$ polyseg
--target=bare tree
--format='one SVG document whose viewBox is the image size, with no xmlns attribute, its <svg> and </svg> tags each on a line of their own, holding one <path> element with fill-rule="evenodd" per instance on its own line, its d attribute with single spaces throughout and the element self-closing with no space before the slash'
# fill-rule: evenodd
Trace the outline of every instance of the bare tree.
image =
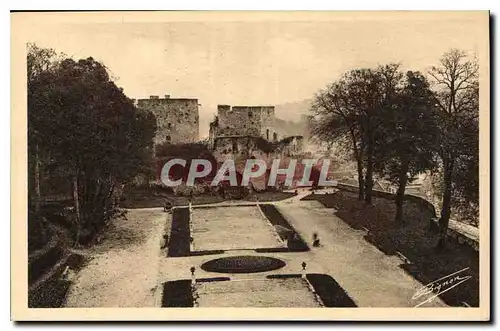
<svg viewBox="0 0 500 331">
<path fill-rule="evenodd" d="M 361 127 L 359 121 L 359 114 L 356 108 L 351 107 L 345 94 L 347 89 L 346 82 L 341 80 L 328 86 L 316 94 L 314 98 L 312 107 L 315 117 L 315 121 L 312 130 L 312 134 L 318 141 L 330 144 L 334 141 L 352 151 L 352 156 L 356 162 L 358 175 L 359 189 L 358 199 L 362 201 L 365 195 L 364 186 L 364 151 L 365 145 L 364 136 L 361 131 Z"/>
<path fill-rule="evenodd" d="M 373 177 L 377 158 L 375 154 L 376 140 L 383 135 L 378 134 L 383 120 L 380 116 L 385 108 L 391 107 L 396 95 L 396 89 L 402 76 L 398 64 L 390 64 L 371 69 L 356 69 L 349 71 L 339 80 L 318 93 L 314 99 L 313 110 L 320 124 L 315 128 L 313 134 L 320 139 L 328 141 L 348 136 L 352 146 L 353 155 L 357 163 L 359 187 L 359 198 L 368 204 L 372 202 Z"/>
</svg>

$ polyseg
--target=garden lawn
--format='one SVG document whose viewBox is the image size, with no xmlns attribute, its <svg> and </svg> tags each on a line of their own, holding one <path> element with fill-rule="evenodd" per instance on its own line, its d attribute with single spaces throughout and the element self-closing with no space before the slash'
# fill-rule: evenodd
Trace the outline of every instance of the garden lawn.
<svg viewBox="0 0 500 331">
<path fill-rule="evenodd" d="M 191 220 L 191 235 L 193 238 L 193 251 L 215 250 L 250 249 L 276 247 L 286 247 L 279 237 L 271 224 L 261 213 L 257 206 L 240 206 L 238 207 L 230 207 L 194 208 Z"/>
<path fill-rule="evenodd" d="M 197 290 L 199 307 L 307 307 L 312 308 L 321 306 L 310 289 L 306 281 L 301 278 L 290 278 L 286 279 L 254 279 L 211 282 L 197 283 Z"/>
</svg>

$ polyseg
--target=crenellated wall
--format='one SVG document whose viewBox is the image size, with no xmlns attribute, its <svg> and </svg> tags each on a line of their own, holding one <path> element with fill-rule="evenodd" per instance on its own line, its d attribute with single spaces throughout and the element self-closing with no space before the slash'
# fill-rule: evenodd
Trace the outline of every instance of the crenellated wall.
<svg viewBox="0 0 500 331">
<path fill-rule="evenodd" d="M 265 128 L 270 127 L 270 123 L 274 120 L 274 107 L 270 106 L 238 106 L 220 105 L 218 107 L 218 119 L 217 132 L 213 133 L 217 136 L 232 136 L 237 135 L 264 136 Z"/>
<path fill-rule="evenodd" d="M 275 106 L 242 106 L 218 105 L 216 118 L 210 123 L 209 138 L 209 145 L 214 154 L 219 161 L 232 157 L 241 157 L 250 156 L 259 157 L 254 153 L 272 154 L 276 156 L 290 156 L 298 154 L 302 152 L 304 147 L 304 135 L 307 130 L 307 125 L 303 123 L 297 123 L 275 118 Z"/>
<path fill-rule="evenodd" d="M 155 140 L 155 144 L 160 144 L 166 142 L 176 143 L 197 142 L 199 139 L 199 107 L 197 99 L 173 99 L 166 95 L 164 99 L 157 96 L 152 96 L 148 99 L 140 99 L 136 102 L 138 108 L 150 111 L 154 114 L 157 120 L 157 130 Z"/>
</svg>

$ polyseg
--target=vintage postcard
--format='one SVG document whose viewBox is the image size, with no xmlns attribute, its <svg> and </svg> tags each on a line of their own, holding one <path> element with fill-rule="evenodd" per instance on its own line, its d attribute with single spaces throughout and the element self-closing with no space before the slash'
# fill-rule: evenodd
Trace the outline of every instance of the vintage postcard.
<svg viewBox="0 0 500 331">
<path fill-rule="evenodd" d="M 490 317 L 490 114 L 489 15 L 488 11 L 274 12 L 17 12 L 11 13 L 12 149 L 12 269 L 12 319 L 20 321 L 63 320 L 251 320 L 488 321 Z"/>
</svg>

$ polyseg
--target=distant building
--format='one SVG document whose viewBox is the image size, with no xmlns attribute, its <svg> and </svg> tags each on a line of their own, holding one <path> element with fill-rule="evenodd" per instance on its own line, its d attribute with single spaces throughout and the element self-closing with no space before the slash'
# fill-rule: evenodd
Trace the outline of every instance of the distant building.
<svg viewBox="0 0 500 331">
<path fill-rule="evenodd" d="M 286 167 L 291 157 L 303 158 L 305 154 L 304 149 L 304 137 L 309 137 L 309 117 L 302 117 L 300 122 L 296 122 L 275 118 L 275 106 L 240 106 L 218 105 L 216 115 L 209 128 L 209 147 L 218 164 L 222 164 L 226 160 L 234 160 L 237 173 L 243 173 L 247 159 L 256 159 L 264 161 L 269 166 L 278 158 L 282 167 Z M 266 179 L 267 174 L 250 180 L 249 188 L 257 191 L 265 189 L 269 183 Z M 297 172 L 304 171 L 301 164 L 295 167 Z M 278 182 L 282 184 L 284 180 L 278 178 Z"/>
<path fill-rule="evenodd" d="M 155 115 L 157 122 L 157 129 L 154 144 L 159 144 L 167 142 L 172 143 L 190 143 L 199 141 L 199 108 L 198 99 L 172 98 L 168 95 L 165 95 L 165 98 L 159 98 L 159 96 L 152 96 L 148 99 L 140 99 L 136 102 L 138 108 L 150 111 Z"/>
<path fill-rule="evenodd" d="M 267 140 L 277 140 L 280 138 L 274 127 L 275 117 L 274 106 L 242 106 L 218 105 L 216 120 L 210 124 L 210 132 L 209 135 L 211 143 L 217 137 L 240 136 L 246 136 L 261 137 Z"/>
<path fill-rule="evenodd" d="M 307 131 L 307 127 L 300 123 L 289 122 L 275 117 L 275 106 L 242 106 L 218 105 L 217 115 L 214 121 L 210 123 L 209 140 L 211 148 L 215 150 L 219 149 L 223 146 L 222 150 L 242 151 L 247 151 L 255 138 L 263 139 L 269 142 L 276 143 L 281 141 L 287 145 L 286 150 L 290 152 L 299 152 L 302 148 L 302 140 L 303 136 Z M 230 148 L 225 148 L 227 144 Z"/>
</svg>

